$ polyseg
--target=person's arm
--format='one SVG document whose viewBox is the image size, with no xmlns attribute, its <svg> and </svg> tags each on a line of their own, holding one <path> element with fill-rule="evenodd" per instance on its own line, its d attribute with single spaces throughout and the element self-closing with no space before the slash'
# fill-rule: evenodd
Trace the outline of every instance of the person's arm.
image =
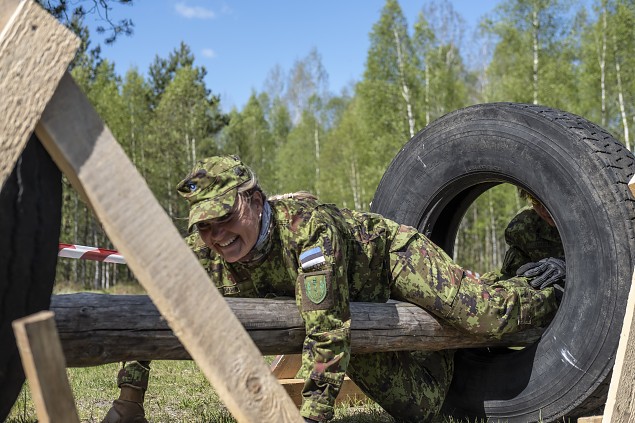
<svg viewBox="0 0 635 423">
<path fill-rule="evenodd" d="M 320 422 L 330 420 L 333 416 L 333 407 L 343 381 L 350 357 L 350 319 L 348 286 L 346 262 L 346 244 L 340 232 L 325 212 L 317 210 L 306 226 L 299 230 L 302 241 L 298 243 L 298 255 L 299 273 L 296 283 L 296 301 L 305 324 L 306 336 L 303 346 L 302 357 L 305 383 L 302 393 L 303 401 L 300 411 L 303 417 Z"/>
<path fill-rule="evenodd" d="M 503 278 L 510 278 L 516 276 L 516 270 L 521 266 L 526 263 L 531 262 L 531 258 L 521 249 L 517 247 L 512 245 L 507 249 L 501 268 L 501 273 Z"/>
</svg>

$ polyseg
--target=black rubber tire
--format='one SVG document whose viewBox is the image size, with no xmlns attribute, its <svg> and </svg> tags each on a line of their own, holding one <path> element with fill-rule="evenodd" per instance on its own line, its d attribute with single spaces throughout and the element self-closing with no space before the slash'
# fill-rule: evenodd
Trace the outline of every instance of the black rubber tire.
<svg viewBox="0 0 635 423">
<path fill-rule="evenodd" d="M 533 105 L 498 103 L 468 107 L 442 117 L 414 136 L 396 156 L 381 181 L 372 203 L 372 210 L 402 223 L 415 226 L 451 255 L 459 224 L 468 207 L 481 193 L 503 181 L 526 188 L 545 204 L 554 217 L 565 247 L 567 270 L 566 292 L 556 316 L 538 343 L 519 351 L 463 350 L 456 353 L 454 378 L 445 405 L 445 411 L 457 417 L 484 417 L 512 422 L 553 421 L 562 416 L 584 415 L 602 405 L 606 399 L 606 388 L 617 348 L 633 271 L 635 206 L 627 185 L 633 174 L 634 156 L 608 133 L 589 121 L 569 113 Z"/>
<path fill-rule="evenodd" d="M 61 217 L 61 173 L 36 137 L 32 136 L 10 176 L 6 181 L 0 193 L 0 381 L 0 421 L 4 421 L 16 399 L 24 381 L 24 375 L 11 324 L 13 320 L 48 308 L 55 276 Z"/>
</svg>

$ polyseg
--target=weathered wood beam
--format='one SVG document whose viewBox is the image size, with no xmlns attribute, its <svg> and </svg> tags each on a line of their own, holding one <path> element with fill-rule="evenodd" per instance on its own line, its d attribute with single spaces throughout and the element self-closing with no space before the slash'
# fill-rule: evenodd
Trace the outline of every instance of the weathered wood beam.
<svg viewBox="0 0 635 423">
<path fill-rule="evenodd" d="M 53 96 L 46 107 L 36 128 L 36 134 L 53 159 L 75 187 L 83 191 L 113 244 L 126 258 L 126 262 L 172 329 L 237 421 L 241 423 L 300 423 L 302 419 L 297 408 L 269 370 L 258 349 L 217 290 L 209 282 L 209 276 L 200 265 L 139 173 L 68 72 L 62 78 Z"/>
<path fill-rule="evenodd" d="M 52 311 L 43 311 L 17 320 L 12 323 L 25 373 L 28 379 L 36 409 L 39 422 L 44 423 L 56 422 L 79 423 L 79 417 L 75 405 L 71 388 L 66 373 L 66 365 Z"/>
<path fill-rule="evenodd" d="M 0 152 L 0 188 L 13 169 L 46 105 L 53 94 L 67 67 L 74 57 L 80 42 L 79 38 L 66 28 L 34 1 L 0 0 Z"/>
<path fill-rule="evenodd" d="M 635 421 L 635 304 L 635 271 L 632 278 L 631 287 L 627 303 L 626 311 L 612 375 L 603 417 L 599 416 L 597 422 L 626 423 Z M 635 189 L 635 178 L 628 184 L 631 190 Z"/>
<path fill-rule="evenodd" d="M 151 360 L 162 359 L 190 359 L 188 354 L 174 335 L 149 298 L 144 295 L 110 295 L 81 293 L 83 294 L 53 295 L 51 303 L 68 366 L 73 367 L 88 366 L 137 359 Z M 501 346 L 520 346 L 529 344 L 540 337 L 541 330 L 529 330 L 497 340 L 475 337 L 438 323 L 436 319 L 418 307 L 405 303 L 351 303 L 352 321 L 352 349 L 354 353 L 364 353 L 397 350 L 431 350 Z M 263 355 L 300 353 L 305 333 L 304 326 L 294 300 L 226 298 L 230 308 L 245 328 Z"/>
</svg>

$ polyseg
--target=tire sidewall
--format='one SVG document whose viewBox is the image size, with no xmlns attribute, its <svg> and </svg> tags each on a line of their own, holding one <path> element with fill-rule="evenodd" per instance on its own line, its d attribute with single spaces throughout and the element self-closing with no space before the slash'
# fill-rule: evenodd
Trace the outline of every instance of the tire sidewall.
<svg viewBox="0 0 635 423">
<path fill-rule="evenodd" d="M 492 182 L 509 182 L 526 188 L 544 203 L 552 213 L 564 244 L 567 263 L 567 290 L 558 313 L 536 345 L 523 351 L 489 357 L 465 352 L 457 354 L 455 381 L 448 397 L 448 409 L 459 410 L 458 414 L 513 418 L 518 415 L 518 421 L 545 420 L 564 415 L 581 403 L 606 377 L 611 369 L 619 337 L 632 270 L 632 230 L 626 217 L 623 192 L 614 188 L 624 177 L 609 171 L 593 145 L 581 140 L 594 125 L 578 129 L 565 127 L 531 109 L 505 104 L 489 104 L 463 109 L 446 116 L 419 133 L 406 145 L 394 160 L 379 186 L 373 204 L 373 210 L 397 221 L 417 227 L 450 254 L 458 226 L 456 217 L 453 223 L 440 223 L 452 208 L 451 199 L 467 189 Z M 444 239 L 444 232 L 454 232 Z"/>
</svg>

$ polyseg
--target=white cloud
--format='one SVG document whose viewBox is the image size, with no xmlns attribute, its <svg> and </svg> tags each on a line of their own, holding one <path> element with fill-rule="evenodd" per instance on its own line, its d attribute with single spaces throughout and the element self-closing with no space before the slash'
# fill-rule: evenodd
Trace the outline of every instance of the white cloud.
<svg viewBox="0 0 635 423">
<path fill-rule="evenodd" d="M 186 5 L 183 1 L 175 5 L 175 9 L 177 13 L 186 18 L 193 19 L 191 18 L 206 19 L 211 19 L 215 17 L 215 14 L 212 10 L 201 7 L 194 6 L 194 7 Z"/>
<path fill-rule="evenodd" d="M 214 58 L 216 57 L 216 53 L 213 49 L 209 48 L 204 48 L 202 51 L 202 53 L 203 57 L 210 58 Z"/>
</svg>

